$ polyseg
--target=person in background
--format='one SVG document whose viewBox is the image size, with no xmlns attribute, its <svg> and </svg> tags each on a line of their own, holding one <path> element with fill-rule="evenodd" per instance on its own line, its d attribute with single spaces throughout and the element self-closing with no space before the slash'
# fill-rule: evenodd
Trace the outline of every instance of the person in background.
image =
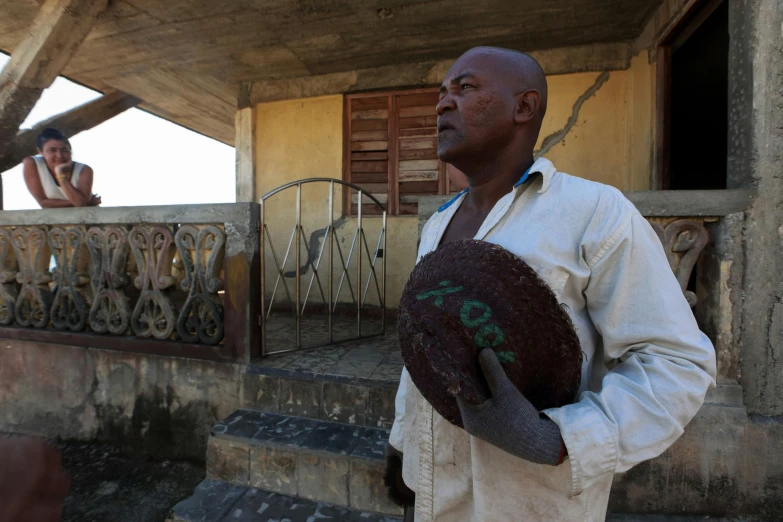
<svg viewBox="0 0 783 522">
<path fill-rule="evenodd" d="M 61 518 L 64 501 L 70 486 L 70 478 L 62 468 L 60 452 L 48 444 L 44 440 L 26 437 L 0 437 L 0 522 L 58 522 Z"/>
<path fill-rule="evenodd" d="M 55 208 L 97 206 L 101 204 L 101 197 L 92 193 L 93 171 L 88 165 L 72 161 L 72 149 L 67 138 L 58 130 L 49 128 L 41 132 L 36 140 L 38 155 L 25 158 L 23 162 L 23 171 L 25 182 L 30 192 L 42 208 Z"/>
</svg>

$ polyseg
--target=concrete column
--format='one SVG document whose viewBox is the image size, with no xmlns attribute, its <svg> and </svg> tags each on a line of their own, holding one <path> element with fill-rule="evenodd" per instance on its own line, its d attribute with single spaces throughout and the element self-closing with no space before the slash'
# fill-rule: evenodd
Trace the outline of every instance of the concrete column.
<svg viewBox="0 0 783 522">
<path fill-rule="evenodd" d="M 256 112 L 254 107 L 247 107 L 238 109 L 235 116 L 235 125 L 236 137 L 235 141 L 236 159 L 236 202 L 257 202 L 255 171 L 255 152 L 256 148 L 255 129 Z"/>
<path fill-rule="evenodd" d="M 745 403 L 749 412 L 764 415 L 783 415 L 783 4 L 778 0 L 729 0 L 730 4 L 729 149 L 729 188 L 758 187 L 758 198 L 745 215 L 742 234 L 745 252 L 740 340 L 741 358 L 740 381 L 745 391 Z"/>
</svg>

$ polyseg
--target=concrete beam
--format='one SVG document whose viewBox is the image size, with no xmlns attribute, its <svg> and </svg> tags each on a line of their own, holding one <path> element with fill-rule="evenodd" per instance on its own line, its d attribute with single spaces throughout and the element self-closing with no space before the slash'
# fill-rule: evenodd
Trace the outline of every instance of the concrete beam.
<svg viewBox="0 0 783 522">
<path fill-rule="evenodd" d="M 139 104 L 141 100 L 121 92 L 111 91 L 106 93 L 100 98 L 48 119 L 36 125 L 31 129 L 19 132 L 16 137 L 7 149 L 6 154 L 0 157 L 0 172 L 13 168 L 27 156 L 34 154 L 36 150 L 35 140 L 37 136 L 43 129 L 51 127 L 60 130 L 69 138 L 81 132 L 92 128 L 110 119 Z"/>
<path fill-rule="evenodd" d="M 272 101 L 375 90 L 439 85 L 453 60 L 442 60 L 413 63 L 328 74 L 285 79 L 253 82 L 250 88 L 249 101 L 251 105 Z M 622 42 L 559 48 L 531 52 L 530 54 L 539 61 L 548 75 L 588 72 L 598 72 L 627 69 L 630 64 L 630 44 Z"/>
<path fill-rule="evenodd" d="M 256 112 L 253 107 L 240 109 L 236 112 L 235 121 L 236 136 L 235 140 L 236 162 L 236 202 L 255 202 L 257 197 L 256 190 L 255 167 L 255 153 L 256 149 L 255 128 Z"/>
<path fill-rule="evenodd" d="M 42 5 L 31 27 L 30 35 L 13 52 L 10 60 L 0 74 L 0 155 L 17 134 L 19 127 L 34 106 L 44 89 L 48 88 L 64 68 L 89 33 L 98 14 L 107 7 L 107 0 L 46 0 Z"/>
</svg>

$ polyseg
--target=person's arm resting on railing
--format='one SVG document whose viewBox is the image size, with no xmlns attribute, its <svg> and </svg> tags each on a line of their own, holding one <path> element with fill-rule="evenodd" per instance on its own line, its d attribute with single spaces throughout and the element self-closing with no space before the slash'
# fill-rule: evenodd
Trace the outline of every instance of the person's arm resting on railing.
<svg viewBox="0 0 783 522">
<path fill-rule="evenodd" d="M 91 194 L 93 181 L 93 170 L 88 166 L 84 166 L 79 178 L 78 186 L 74 187 L 70 181 L 73 167 L 73 163 L 66 165 L 59 165 L 55 170 L 55 174 L 66 200 L 47 198 L 36 168 L 34 158 L 28 157 L 23 162 L 23 171 L 25 182 L 30 192 L 42 208 L 62 208 L 96 206 L 100 204 L 100 198 Z"/>
</svg>

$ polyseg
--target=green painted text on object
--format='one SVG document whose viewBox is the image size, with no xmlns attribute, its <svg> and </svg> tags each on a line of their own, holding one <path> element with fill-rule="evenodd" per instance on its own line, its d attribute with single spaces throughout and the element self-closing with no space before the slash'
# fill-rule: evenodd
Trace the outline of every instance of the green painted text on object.
<svg viewBox="0 0 783 522">
<path fill-rule="evenodd" d="M 514 362 L 515 360 L 515 355 L 513 352 L 509 351 L 499 351 L 501 352 L 496 352 L 496 356 L 497 356 L 501 363 L 505 363 Z"/>
<path fill-rule="evenodd" d="M 451 287 L 447 287 L 451 282 L 447 280 L 439 282 L 439 286 L 444 287 L 439 289 L 431 290 L 417 295 L 417 300 L 421 301 L 431 297 L 436 297 L 434 303 L 436 307 L 441 307 L 443 303 L 443 296 L 461 291 L 465 288 L 463 286 Z"/>
<path fill-rule="evenodd" d="M 493 313 L 490 307 L 486 304 L 482 302 L 474 300 L 465 300 L 461 309 L 460 316 L 463 325 L 470 328 L 475 327 L 487 322 L 491 317 Z M 475 319 L 470 319 L 471 312 L 477 308 L 483 311 L 482 315 Z"/>
</svg>

